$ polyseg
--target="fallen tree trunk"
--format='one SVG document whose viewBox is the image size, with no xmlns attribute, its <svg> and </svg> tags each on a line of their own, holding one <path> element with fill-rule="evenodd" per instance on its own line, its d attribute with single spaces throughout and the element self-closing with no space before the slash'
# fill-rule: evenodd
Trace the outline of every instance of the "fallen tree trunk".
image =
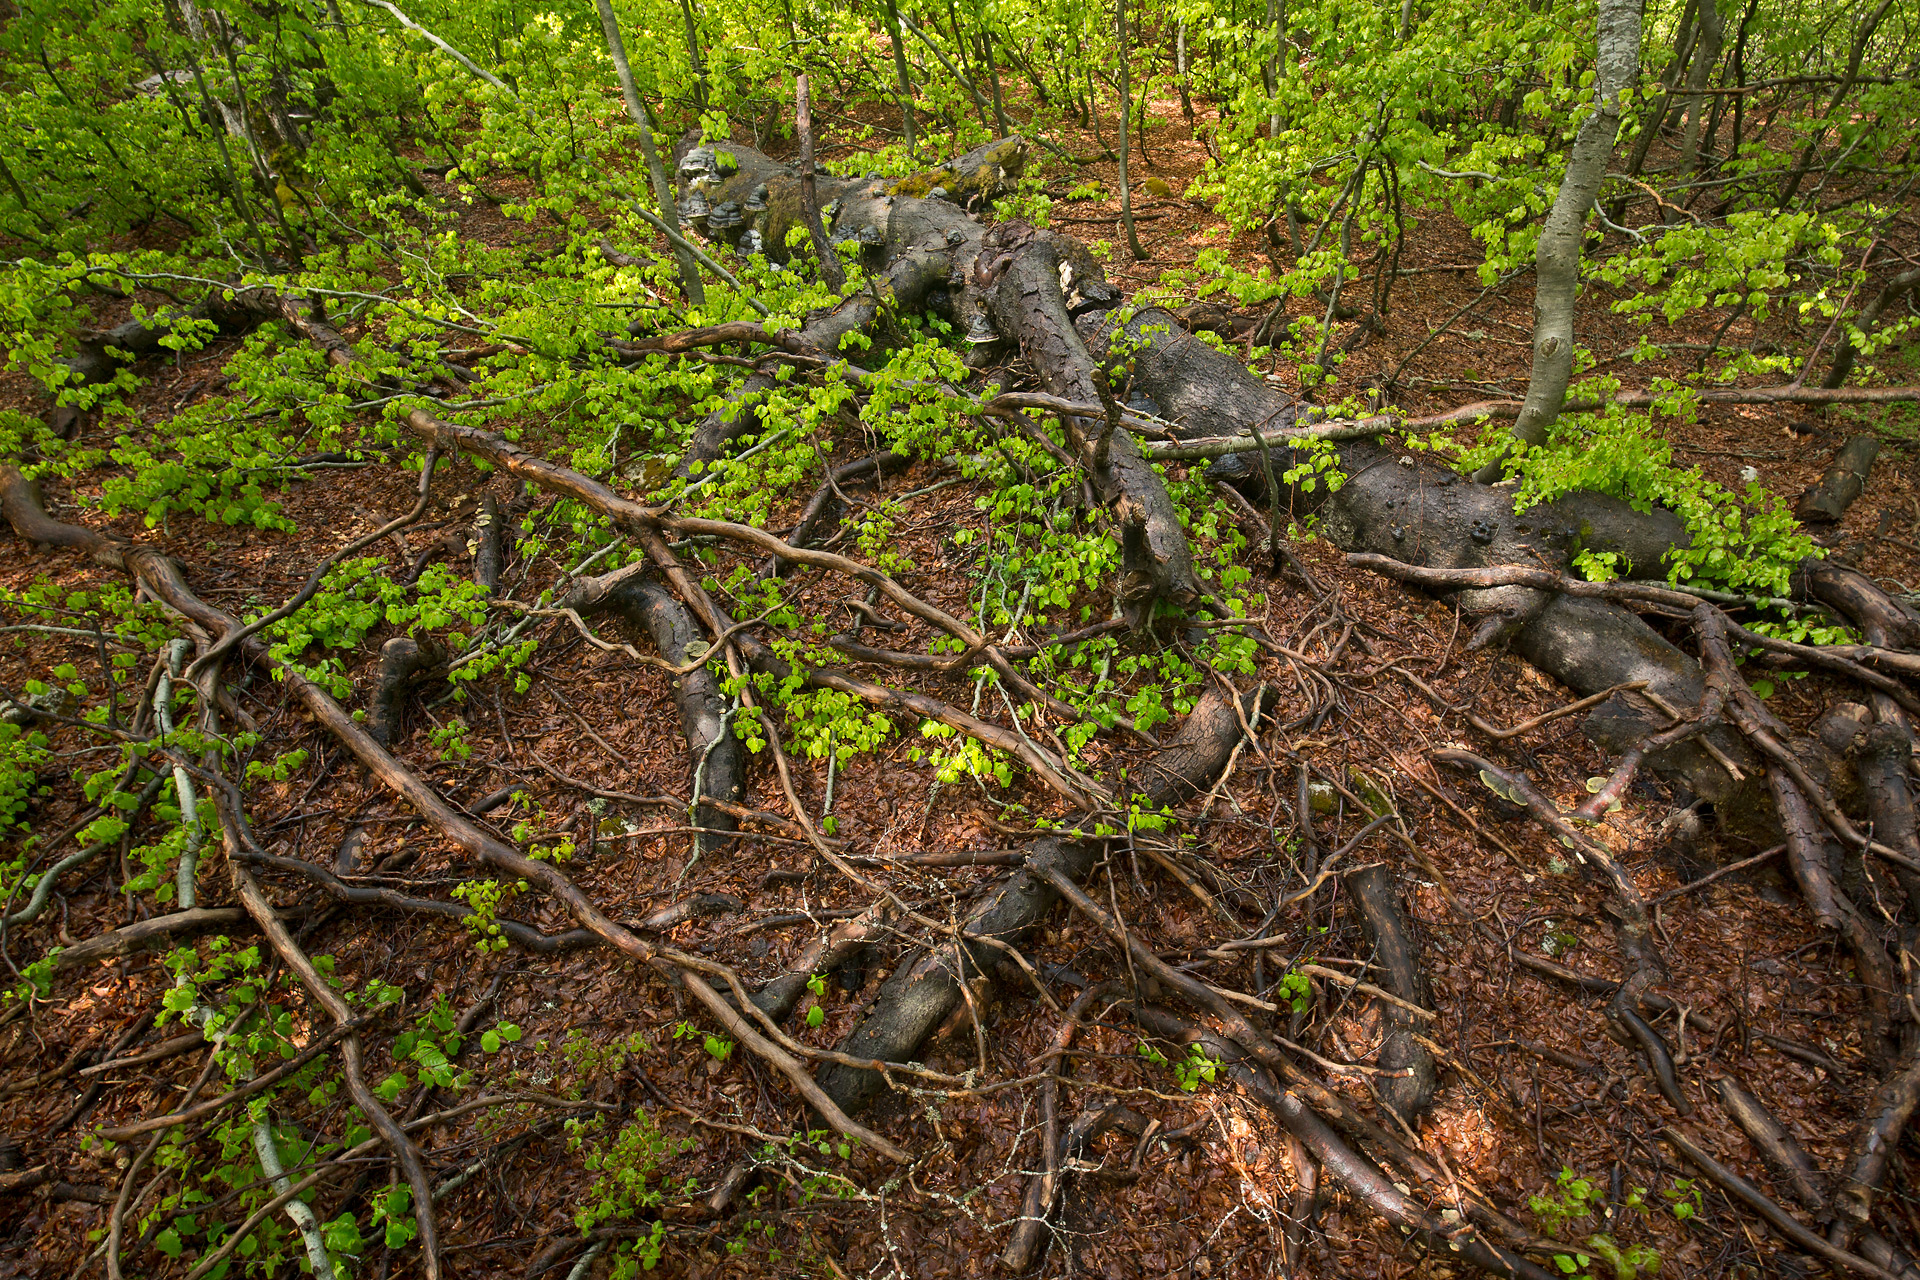
<svg viewBox="0 0 1920 1280">
<path fill-rule="evenodd" d="M 1818 482 L 1808 488 L 1797 501 L 1794 512 L 1796 518 L 1807 523 L 1838 524 L 1852 503 L 1864 492 L 1872 466 L 1880 450 L 1880 439 L 1876 434 L 1862 433 L 1849 438 Z"/>
<path fill-rule="evenodd" d="M 1370 551 L 1412 565 L 1455 568 L 1525 563 L 1565 563 L 1577 549 L 1616 552 L 1640 573 L 1659 573 L 1670 548 L 1687 545 L 1688 535 L 1678 519 L 1666 511 L 1638 512 L 1624 502 L 1594 494 L 1575 494 L 1515 515 L 1510 491 L 1473 482 L 1415 455 L 1368 439 L 1333 443 L 1345 481 L 1336 492 L 1295 486 L 1275 498 L 1298 516 L 1319 515 L 1321 536 L 1345 551 Z M 1696 705 L 1705 687 L 1698 664 L 1629 610 L 1604 600 L 1577 600 L 1524 587 L 1462 591 L 1461 608 L 1482 618 L 1482 644 L 1504 633 L 1520 655 L 1582 696 L 1637 682 L 1676 708 Z M 1149 309 L 1134 316 L 1123 331 L 1133 350 L 1133 385 L 1176 414 L 1185 429 L 1204 436 L 1243 434 L 1251 427 L 1297 419 L 1301 409 L 1289 396 L 1249 374 L 1244 365 L 1180 330 L 1169 313 Z M 1652 765 L 1714 804 L 1740 811 L 1739 797 L 1754 795 L 1759 763 L 1737 735 L 1721 728 L 1705 737 L 1741 771 L 1735 778 L 1701 741 L 1684 742 L 1655 755 Z M 1585 724 L 1589 736 L 1608 750 L 1624 752 L 1668 723 L 1655 708 L 1618 693 L 1596 708 Z M 1285 466 L 1308 460 L 1304 452 L 1288 450 Z"/>
<path fill-rule="evenodd" d="M 1123 555 L 1122 579 L 1116 598 L 1136 627 L 1147 622 L 1160 599 L 1189 610 L 1206 594 L 1196 575 L 1179 515 L 1159 476 L 1142 456 L 1130 432 L 1119 429 L 1119 410 L 1112 390 L 1073 325 L 1066 292 L 1087 273 L 1077 254 L 1063 254 L 1052 236 L 1012 226 L 995 229 L 989 245 L 1005 247 L 990 269 L 997 275 L 986 296 L 999 331 L 1017 338 L 1021 354 L 1037 369 L 1048 392 L 1065 398 L 1108 406 L 1106 422 L 1095 423 L 1076 417 L 1063 417 L 1080 461 L 1115 517 Z"/>
</svg>

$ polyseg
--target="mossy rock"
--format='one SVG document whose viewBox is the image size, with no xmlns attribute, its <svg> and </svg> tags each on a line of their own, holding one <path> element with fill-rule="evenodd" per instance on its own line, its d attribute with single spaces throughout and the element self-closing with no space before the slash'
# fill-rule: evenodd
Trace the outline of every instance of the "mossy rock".
<svg viewBox="0 0 1920 1280">
<path fill-rule="evenodd" d="M 920 172 L 900 180 L 888 189 L 890 194 L 897 197 L 926 198 L 935 189 L 944 189 L 949 192 L 953 189 L 954 175 L 953 170 L 943 167 Z"/>
<path fill-rule="evenodd" d="M 943 198 L 965 206 L 975 199 L 990 199 L 1011 189 L 1023 171 L 1028 149 L 1023 138 L 1010 136 L 986 144 L 968 153 L 949 165 L 921 172 L 900 180 L 888 189 L 893 196 L 924 198 L 936 190 L 944 190 Z"/>
</svg>

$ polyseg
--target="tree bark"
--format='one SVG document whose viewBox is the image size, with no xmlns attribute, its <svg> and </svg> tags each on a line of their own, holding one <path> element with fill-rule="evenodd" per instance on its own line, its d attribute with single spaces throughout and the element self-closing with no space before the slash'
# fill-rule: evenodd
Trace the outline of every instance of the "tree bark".
<svg viewBox="0 0 1920 1280">
<path fill-rule="evenodd" d="M 1868 337 L 1887 307 L 1920 285 L 1920 268 L 1898 274 L 1890 280 L 1861 312 L 1854 324 L 1846 329 L 1829 372 L 1821 385 L 1826 389 L 1838 389 L 1844 385 L 1858 358 L 1858 349 L 1850 336 L 1856 328 L 1864 337 Z"/>
<path fill-rule="evenodd" d="M 1696 169 L 1705 100 L 1702 93 L 1719 61 L 1724 41 L 1724 25 L 1717 0 L 1699 0 L 1700 33 L 1687 76 L 1686 118 L 1678 168 L 1679 174 L 1690 174 Z M 1669 221 L 1679 216 L 1669 211 Z"/>
<path fill-rule="evenodd" d="M 614 65 L 628 114 L 638 128 L 642 151 L 661 216 L 674 237 L 683 234 L 671 187 L 656 147 L 651 113 L 640 96 L 626 55 L 616 16 L 609 0 L 596 0 L 607 48 Z M 689 302 L 698 307 L 705 305 L 704 289 L 696 262 L 689 247 L 676 244 L 673 248 L 683 289 Z"/>
<path fill-rule="evenodd" d="M 728 723 L 729 704 L 713 674 L 703 666 L 672 677 L 673 694 L 687 745 L 695 821 L 702 829 L 697 838 L 697 850 L 703 855 L 725 846 L 738 823 L 732 814 L 707 802 L 715 800 L 738 806 L 744 795 L 745 750 Z M 643 576 L 621 584 L 604 603 L 650 637 L 663 659 L 677 667 L 687 665 L 696 644 L 704 645 L 698 625 L 687 608 L 664 586 Z"/>
<path fill-rule="evenodd" d="M 1802 494 L 1795 507 L 1795 517 L 1805 523 L 1834 524 L 1840 521 L 1849 507 L 1863 493 L 1881 444 L 1878 434 L 1862 433 L 1850 438 L 1838 453 L 1820 480 Z"/>
<path fill-rule="evenodd" d="M 831 246 L 821 219 L 820 208 L 815 184 L 814 151 L 809 93 L 809 76 L 803 73 L 796 77 L 796 128 L 800 150 L 798 172 L 802 212 L 823 280 L 837 293 L 845 288 L 845 275 L 836 251 Z"/>
<path fill-rule="evenodd" d="M 885 10 L 900 98 L 905 146 L 909 156 L 916 152 L 916 128 L 913 104 L 913 92 L 905 49 L 905 37 L 896 0 L 885 0 Z"/>
<path fill-rule="evenodd" d="M 1128 171 L 1129 140 L 1131 107 L 1129 66 L 1130 47 L 1126 21 L 1126 0 L 1116 0 L 1116 21 L 1118 45 L 1121 118 L 1118 170 L 1123 224 L 1131 253 L 1137 262 L 1148 257 L 1140 245 L 1134 221 Z"/>
<path fill-rule="evenodd" d="M 1564 403 L 1573 368 L 1574 316 L 1582 248 L 1588 215 L 1601 188 L 1618 133 L 1622 95 L 1638 81 L 1643 0 L 1602 0 L 1599 8 L 1594 109 L 1581 121 L 1571 150 L 1567 170 L 1541 233 L 1536 251 L 1536 292 L 1532 366 L 1527 397 L 1512 430 L 1514 439 L 1530 447 L 1543 444 Z M 1502 464 L 1495 460 L 1475 478 L 1485 481 L 1497 480 Z"/>
</svg>

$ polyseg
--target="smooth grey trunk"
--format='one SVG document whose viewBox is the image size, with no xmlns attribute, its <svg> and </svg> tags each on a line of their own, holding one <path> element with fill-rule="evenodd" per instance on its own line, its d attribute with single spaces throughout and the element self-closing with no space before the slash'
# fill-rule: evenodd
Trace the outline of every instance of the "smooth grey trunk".
<svg viewBox="0 0 1920 1280">
<path fill-rule="evenodd" d="M 1724 23 L 1716 0 L 1699 0 L 1699 34 L 1687 76 L 1687 95 L 1683 103 L 1686 116 L 1678 172 L 1689 175 L 1696 168 L 1702 128 L 1702 119 L 1707 103 L 1703 93 L 1720 59 L 1724 43 Z"/>
<path fill-rule="evenodd" d="M 1126 22 L 1126 0 L 1117 0 L 1116 12 L 1119 55 L 1119 79 L 1121 114 L 1120 143 L 1118 162 L 1118 179 L 1121 190 L 1122 220 L 1130 249 L 1136 261 L 1148 258 L 1139 241 L 1133 214 L 1128 169 L 1130 114 L 1129 43 Z"/>
<path fill-rule="evenodd" d="M 1527 396 L 1513 428 L 1514 439 L 1533 447 L 1544 442 L 1565 401 L 1573 366 L 1573 324 L 1586 222 L 1601 188 L 1614 149 L 1622 113 L 1622 95 L 1637 82 L 1640 59 L 1642 0 L 1601 0 L 1597 26 L 1596 95 L 1593 109 L 1579 125 L 1571 150 L 1567 170 L 1539 238 L 1536 253 L 1536 291 L 1532 365 Z M 1499 477 L 1502 462 L 1496 458 L 1476 478 L 1489 482 Z"/>
<path fill-rule="evenodd" d="M 625 51 L 616 16 L 609 0 L 596 0 L 607 48 L 615 67 L 627 112 L 639 129 L 643 155 L 663 221 L 671 233 L 670 238 L 683 237 L 676 203 L 655 143 L 652 115 L 638 92 Z M 683 288 L 688 299 L 695 306 L 705 305 L 704 288 L 694 256 L 684 244 L 672 245 Z"/>
<path fill-rule="evenodd" d="M 979 39 L 979 49 L 981 58 L 987 69 L 998 133 L 1000 137 L 1010 136 L 1014 132 L 1005 110 L 1002 88 L 993 51 L 994 38 L 990 32 L 983 32 Z"/>
<path fill-rule="evenodd" d="M 1191 127 L 1195 121 L 1191 103 L 1187 43 L 1187 25 L 1184 18 L 1177 23 L 1175 47 L 1176 81 L 1181 99 L 1183 114 Z"/>
<path fill-rule="evenodd" d="M 1865 49 L 1890 7 L 1892 0 L 1883 0 L 1862 24 L 1854 40 L 1846 75 L 1836 87 L 1829 101 L 1825 115 L 1829 118 L 1852 91 L 1859 72 Z M 1794 170 L 1783 187 L 1777 208 L 1785 210 L 1796 195 L 1810 168 L 1819 147 L 1825 139 L 1829 126 L 1821 125 L 1805 147 Z"/>
<path fill-rule="evenodd" d="M 905 50 L 905 35 L 895 0 L 886 0 L 885 10 L 891 39 L 902 114 L 905 144 L 909 155 L 916 150 L 916 130 L 913 107 L 913 93 Z"/>
</svg>

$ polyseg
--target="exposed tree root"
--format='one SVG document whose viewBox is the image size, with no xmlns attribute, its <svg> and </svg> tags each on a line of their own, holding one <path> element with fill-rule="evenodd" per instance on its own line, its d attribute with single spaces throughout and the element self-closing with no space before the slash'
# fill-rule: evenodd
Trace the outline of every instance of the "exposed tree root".
<svg viewBox="0 0 1920 1280">
<path fill-rule="evenodd" d="M 1041 1086 L 1039 1139 L 1042 1170 L 1029 1180 L 1022 1213 L 1000 1258 L 1007 1271 L 1023 1275 L 1039 1259 L 1048 1236 L 1049 1222 L 1060 1188 L 1065 1155 L 1059 1121 L 1059 1085 L 1051 1073 Z M 1083 1018 L 1096 1003 L 1115 999 L 1122 990 L 1118 982 L 1091 983 L 1066 1009 L 1050 1049 L 1038 1065 L 1052 1068 L 1053 1073 L 1066 1074 L 1067 1056 Z"/>
<path fill-rule="evenodd" d="M 1347 873 L 1341 881 L 1354 902 L 1376 965 L 1384 970 L 1387 987 L 1399 1002 L 1424 1008 L 1431 1003 L 1416 941 L 1406 916 L 1395 900 L 1399 890 L 1390 867 L 1380 864 Z M 1375 1060 L 1387 1072 L 1378 1087 L 1383 1102 L 1406 1124 L 1412 1124 L 1429 1108 L 1439 1079 L 1432 1052 L 1422 1043 L 1428 1020 L 1397 1003 L 1387 1002 L 1380 1013 L 1386 1034 Z"/>
<path fill-rule="evenodd" d="M 914 1058 L 923 1043 L 964 1006 L 964 984 L 997 972 L 1005 954 L 989 943 L 1013 945 L 1051 911 L 1062 884 L 1075 884 L 1091 870 L 1106 842 L 1049 836 L 1028 847 L 1021 870 L 969 909 L 958 940 L 901 964 L 881 990 L 874 1007 L 842 1043 L 842 1051 L 864 1057 L 896 1061 Z M 1241 721 L 1229 699 L 1210 689 L 1160 756 L 1144 771 L 1141 792 L 1153 807 L 1177 803 L 1210 786 L 1241 740 Z M 857 1114 L 884 1085 L 879 1073 L 830 1065 L 820 1071 L 821 1086 L 844 1108 Z"/>
<path fill-rule="evenodd" d="M 534 860 L 485 831 L 456 810 L 361 728 L 331 697 L 289 667 L 280 666 L 284 681 L 308 711 L 384 786 L 413 807 L 429 825 L 473 857 L 537 886 L 561 901 L 588 931 L 629 957 L 655 966 L 670 974 L 745 1045 L 781 1070 L 835 1130 L 858 1139 L 888 1159 L 906 1163 L 908 1154 L 887 1139 L 850 1120 L 788 1052 L 759 1033 L 701 975 L 731 973 L 721 965 L 652 945 L 609 918 L 552 864 Z M 157 597 L 188 618 L 221 634 L 238 628 L 238 622 L 199 600 L 186 586 L 175 563 L 159 553 L 49 518 L 38 506 L 16 468 L 0 465 L 0 506 L 20 535 L 41 542 L 87 550 L 98 563 L 129 573 Z M 251 657 L 269 661 L 264 646 L 255 641 L 246 646 Z M 419 1213 L 431 1213 L 429 1202 L 416 1202 Z"/>
<path fill-rule="evenodd" d="M 1275 1114 L 1327 1175 L 1346 1186 L 1358 1199 L 1395 1226 L 1413 1234 L 1438 1255 L 1457 1254 L 1489 1274 L 1535 1280 L 1545 1280 L 1553 1274 L 1516 1253 L 1491 1243 L 1468 1221 L 1447 1222 L 1427 1210 L 1338 1135 L 1294 1090 L 1286 1087 L 1237 1040 L 1208 1032 L 1159 1007 L 1142 1004 L 1133 1006 L 1134 1017 L 1145 1030 L 1177 1045 L 1198 1044 L 1217 1060 L 1227 1065 L 1236 1082 Z"/>
<path fill-rule="evenodd" d="M 744 796 L 745 751 L 728 724 L 728 705 L 713 675 L 702 665 L 674 678 L 674 698 L 687 744 L 692 779 L 693 821 L 709 830 L 698 836 L 698 850 L 705 854 L 723 845 L 738 823 L 731 813 L 712 807 L 711 799 L 738 804 Z M 694 617 L 682 603 L 658 583 L 644 577 L 635 577 L 610 594 L 606 603 L 637 628 L 645 630 L 664 659 L 679 668 L 707 648 Z"/>
</svg>

